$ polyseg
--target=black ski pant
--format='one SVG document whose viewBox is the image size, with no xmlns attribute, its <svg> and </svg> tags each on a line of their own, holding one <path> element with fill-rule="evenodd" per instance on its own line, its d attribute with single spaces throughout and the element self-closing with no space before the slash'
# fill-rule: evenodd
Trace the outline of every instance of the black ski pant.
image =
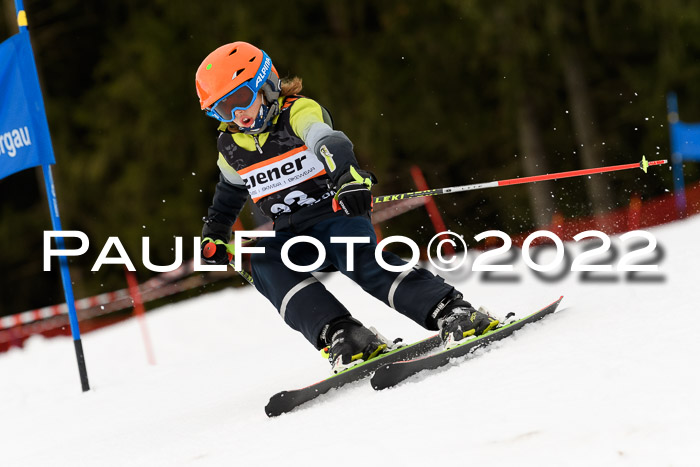
<svg viewBox="0 0 700 467">
<path fill-rule="evenodd" d="M 332 266 L 358 284 L 363 290 L 420 325 L 427 328 L 427 318 L 439 302 L 455 289 L 439 277 L 424 269 L 416 267 L 402 272 L 392 272 L 382 268 L 375 258 L 376 236 L 371 222 L 366 217 L 343 217 L 339 216 L 324 220 L 300 232 L 293 232 L 286 230 L 277 231 L 275 237 L 265 237 L 259 240 L 256 246 L 265 248 L 265 252 L 251 254 L 251 265 L 255 286 L 277 309 L 282 317 L 289 326 L 303 334 L 305 338 L 317 348 L 324 347 L 319 337 L 323 327 L 332 320 L 350 313 L 346 307 L 339 301 L 309 272 L 298 272 L 286 267 L 282 259 L 282 249 L 286 241 L 299 236 L 310 236 L 320 241 L 326 251 L 326 260 L 314 270 L 322 270 Z M 289 260 L 299 266 L 307 266 L 315 263 L 319 257 L 319 249 L 310 243 L 302 242 L 292 246 L 288 252 Z M 332 237 L 369 237 L 369 243 L 353 244 L 354 268 L 349 270 L 347 250 L 349 246 L 344 243 L 331 243 Z M 381 255 L 387 264 L 398 267 L 407 263 L 392 253 L 384 251 Z"/>
</svg>

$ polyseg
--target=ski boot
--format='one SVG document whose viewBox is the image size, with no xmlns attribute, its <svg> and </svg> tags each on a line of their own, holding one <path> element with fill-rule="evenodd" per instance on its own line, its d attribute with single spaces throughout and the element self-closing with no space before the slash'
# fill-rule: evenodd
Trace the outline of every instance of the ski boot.
<svg viewBox="0 0 700 467">
<path fill-rule="evenodd" d="M 337 373 L 356 365 L 362 361 L 369 360 L 387 351 L 387 343 L 379 336 L 365 327 L 357 320 L 348 315 L 337 319 L 328 324 L 321 335 L 327 346 L 328 359 L 331 364 L 333 373 Z"/>
<path fill-rule="evenodd" d="M 442 340 L 444 349 L 448 349 L 455 346 L 462 340 L 470 336 L 480 336 L 493 329 L 499 325 L 499 320 L 494 318 L 483 312 L 475 310 L 470 303 L 463 300 L 461 294 L 455 294 L 448 297 L 440 303 L 433 314 Z"/>
</svg>

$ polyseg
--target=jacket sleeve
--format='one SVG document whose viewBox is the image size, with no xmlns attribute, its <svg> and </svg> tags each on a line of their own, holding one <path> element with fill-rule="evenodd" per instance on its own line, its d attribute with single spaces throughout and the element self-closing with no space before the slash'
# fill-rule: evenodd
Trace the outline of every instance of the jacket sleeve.
<svg viewBox="0 0 700 467">
<path fill-rule="evenodd" d="M 324 118 L 322 107 L 313 100 L 306 98 L 295 101 L 290 110 L 290 124 L 297 135 L 304 141 L 306 145 L 317 157 L 323 164 L 328 175 L 333 183 L 337 184 L 339 178 L 353 166 L 359 169 L 359 165 L 355 156 L 352 142 L 342 131 L 334 130 Z"/>
<path fill-rule="evenodd" d="M 228 242 L 231 236 L 231 229 L 246 201 L 249 195 L 247 190 L 240 177 L 230 166 L 223 161 L 224 167 L 221 161 L 224 157 L 220 157 L 219 166 L 221 170 L 219 181 L 216 185 L 215 192 L 212 203 L 208 210 L 207 216 L 204 220 L 204 224 L 202 232 L 202 238 L 210 237 L 215 240 L 221 240 Z"/>
</svg>

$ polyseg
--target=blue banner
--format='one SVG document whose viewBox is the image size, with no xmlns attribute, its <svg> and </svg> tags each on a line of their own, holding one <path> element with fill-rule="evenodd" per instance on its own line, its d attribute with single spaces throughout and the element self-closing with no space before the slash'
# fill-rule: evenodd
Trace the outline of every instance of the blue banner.
<svg viewBox="0 0 700 467">
<path fill-rule="evenodd" d="M 686 123 L 679 121 L 670 124 L 671 132 L 671 150 L 672 154 L 679 154 L 683 160 L 700 160 L 700 124 L 696 123 Z"/>
<path fill-rule="evenodd" d="M 42 96 L 39 84 L 28 32 L 24 27 L 20 32 L 0 44 L 0 179 L 19 171 L 39 165 L 55 163 Z"/>
</svg>

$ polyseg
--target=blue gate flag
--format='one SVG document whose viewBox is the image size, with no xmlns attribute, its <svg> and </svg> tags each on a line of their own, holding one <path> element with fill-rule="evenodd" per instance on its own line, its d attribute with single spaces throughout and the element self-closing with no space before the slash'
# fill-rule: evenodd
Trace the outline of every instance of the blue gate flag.
<svg viewBox="0 0 700 467">
<path fill-rule="evenodd" d="M 42 166 L 53 230 L 62 231 L 51 167 L 55 162 L 48 126 L 27 26 L 27 19 L 22 0 L 15 0 L 15 6 L 19 33 L 0 44 L 0 179 L 18 171 L 38 165 Z M 74 344 L 82 388 L 84 392 L 90 389 L 85 362 L 70 274 L 66 256 L 59 256 L 60 270 Z M 56 237 L 56 244 L 59 249 L 65 249 L 62 237 Z"/>
<path fill-rule="evenodd" d="M 19 171 L 39 165 L 55 163 L 45 111 L 27 28 L 20 28 L 20 32 L 0 44 L 0 179 Z"/>
</svg>

